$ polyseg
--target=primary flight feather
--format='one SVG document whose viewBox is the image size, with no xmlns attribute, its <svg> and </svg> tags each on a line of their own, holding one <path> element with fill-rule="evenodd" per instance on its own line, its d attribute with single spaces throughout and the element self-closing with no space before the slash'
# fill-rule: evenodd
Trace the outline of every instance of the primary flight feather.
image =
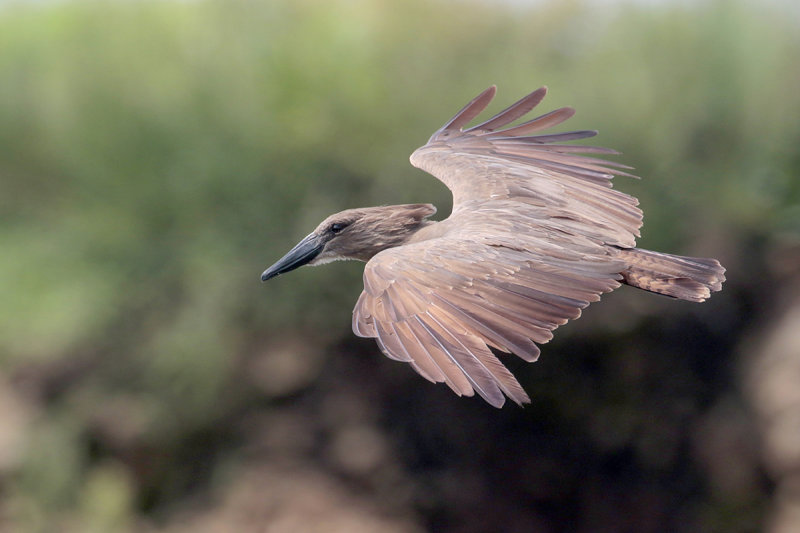
<svg viewBox="0 0 800 533">
<path fill-rule="evenodd" d="M 383 353 L 392 359 L 409 363 L 419 374 L 433 382 L 445 382 L 456 394 L 470 396 L 476 392 L 492 406 L 501 407 L 507 397 L 519 404 L 530 402 L 528 395 L 490 349 L 513 353 L 529 362 L 539 357 L 539 345 L 548 342 L 557 326 L 579 317 L 582 309 L 622 283 L 679 299 L 702 302 L 721 287 L 725 270 L 716 259 L 684 257 L 634 248 L 643 219 L 636 198 L 612 189 L 611 179 L 631 167 L 581 154 L 617 154 L 611 149 L 563 143 L 596 135 L 592 130 L 557 133 L 540 133 L 569 119 L 575 112 L 568 106 L 512 126 L 542 101 L 547 88 L 540 88 L 479 125 L 464 128 L 486 108 L 497 90 L 493 85 L 471 101 L 410 156 L 411 163 L 435 176 L 453 192 L 453 211 L 447 219 L 437 222 L 427 219 L 437 211 L 430 203 L 351 209 L 332 215 L 262 275 L 262 282 L 306 264 L 313 265 L 340 259 L 365 260 L 364 289 L 355 305 L 352 324 L 355 335 L 375 338 Z"/>
</svg>

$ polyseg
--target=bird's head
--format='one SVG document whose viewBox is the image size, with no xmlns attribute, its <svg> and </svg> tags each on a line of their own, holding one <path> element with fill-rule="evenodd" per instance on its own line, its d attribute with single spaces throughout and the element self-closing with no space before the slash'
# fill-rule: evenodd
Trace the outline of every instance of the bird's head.
<svg viewBox="0 0 800 533">
<path fill-rule="evenodd" d="M 436 208 L 430 204 L 409 204 L 351 209 L 340 212 L 330 216 L 320 223 L 316 229 L 302 240 L 283 257 L 264 272 L 261 277 L 263 282 L 279 275 L 305 265 L 318 265 L 337 260 L 356 260 L 367 261 L 380 251 L 403 244 L 419 229 L 431 222 L 424 220 L 436 212 Z"/>
</svg>

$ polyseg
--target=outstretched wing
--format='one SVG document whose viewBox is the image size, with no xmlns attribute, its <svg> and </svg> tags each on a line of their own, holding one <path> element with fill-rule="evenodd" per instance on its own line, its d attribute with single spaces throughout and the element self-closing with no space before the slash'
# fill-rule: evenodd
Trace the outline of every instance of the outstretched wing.
<svg viewBox="0 0 800 533">
<path fill-rule="evenodd" d="M 534 235 L 512 240 L 507 233 L 484 236 L 467 231 L 386 250 L 378 254 L 367 263 L 364 274 L 364 289 L 354 309 L 353 330 L 358 336 L 375 338 L 384 353 L 392 359 L 407 362 L 421 375 L 433 382 L 444 382 L 458 395 L 472 395 L 474 390 L 493 406 L 500 407 L 504 402 L 503 393 L 519 405 L 530 401 L 514 377 L 488 348 L 514 353 L 527 361 L 535 361 L 540 353 L 537 345 L 549 341 L 555 328 L 580 315 L 581 310 L 603 293 L 618 288 L 622 263 L 603 255 L 574 250 L 565 239 Z"/>
<path fill-rule="evenodd" d="M 614 246 L 633 247 L 642 220 L 636 199 L 612 189 L 609 180 L 616 174 L 624 174 L 622 165 L 578 155 L 574 152 L 616 153 L 609 149 L 561 144 L 566 141 L 593 136 L 593 130 L 532 136 L 528 134 L 559 124 L 573 114 L 572 108 L 562 108 L 513 127 L 500 128 L 522 117 L 543 99 L 546 89 L 539 89 L 478 126 L 462 129 L 484 109 L 496 92 L 493 86 L 474 99 L 411 156 L 411 162 L 444 182 L 454 194 L 453 213 L 445 220 L 420 231 L 409 244 L 380 252 L 367 263 L 364 274 L 364 289 L 353 311 L 353 330 L 358 336 L 375 337 L 387 357 L 410 363 L 417 372 L 433 382 L 444 382 L 459 395 L 479 394 L 496 408 L 504 404 L 504 394 L 521 405 L 530 399 L 489 347 L 513 353 L 530 362 L 540 355 L 537 345 L 548 341 L 556 327 L 579 316 L 582 308 L 618 286 L 624 266 Z"/>
<path fill-rule="evenodd" d="M 493 98 L 496 89 L 493 85 L 474 99 L 432 136 L 426 145 L 416 150 L 409 159 L 413 165 L 430 173 L 444 183 L 453 193 L 454 211 L 473 208 L 475 203 L 509 199 L 536 209 L 555 223 L 561 220 L 580 222 L 589 233 L 599 233 L 594 228 L 600 228 L 599 236 L 605 243 L 633 247 L 642 223 L 642 213 L 635 198 L 612 189 L 611 180 L 614 175 L 632 176 L 623 170 L 631 167 L 578 153 L 613 154 L 619 153 L 609 148 L 563 144 L 564 142 L 591 137 L 598 133 L 593 130 L 585 130 L 543 134 L 537 133 L 562 123 L 574 114 L 573 108 L 564 107 L 514 126 L 503 128 L 526 114 L 543 99 L 547 91 L 545 87 L 540 88 L 481 124 L 464 130 L 464 126 L 481 112 Z M 572 228 L 579 236 L 582 228 Z"/>
</svg>

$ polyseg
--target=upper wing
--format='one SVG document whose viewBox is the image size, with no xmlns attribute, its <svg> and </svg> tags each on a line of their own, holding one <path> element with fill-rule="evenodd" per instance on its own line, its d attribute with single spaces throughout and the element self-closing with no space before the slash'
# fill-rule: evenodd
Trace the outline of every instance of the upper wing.
<svg viewBox="0 0 800 533">
<path fill-rule="evenodd" d="M 376 338 L 386 356 L 409 363 L 423 376 L 434 382 L 445 382 L 458 394 L 471 395 L 476 390 L 490 405 L 501 406 L 506 395 L 518 403 L 530 401 L 516 380 L 492 353 L 489 347 L 516 354 L 531 362 L 540 354 L 536 343 L 548 342 L 555 327 L 579 316 L 582 308 L 618 286 L 624 266 L 611 245 L 634 247 L 642 216 L 635 198 L 611 189 L 610 179 L 625 166 L 580 155 L 575 152 L 610 154 L 617 153 L 605 148 L 565 145 L 565 141 L 593 136 L 595 131 L 529 135 L 563 122 L 575 112 L 565 107 L 513 127 L 501 128 L 526 114 L 542 100 L 547 89 L 541 88 L 479 125 L 466 130 L 462 128 L 481 112 L 495 94 L 493 86 L 474 99 L 411 156 L 411 162 L 444 182 L 454 194 L 453 212 L 448 219 L 417 233 L 416 242 L 380 252 L 367 263 L 364 274 L 365 288 L 354 309 L 353 328 L 357 335 Z"/>
<path fill-rule="evenodd" d="M 610 188 L 613 175 L 631 175 L 620 169 L 631 167 L 575 153 L 614 154 L 618 152 L 607 148 L 561 144 L 567 141 L 595 136 L 597 132 L 589 130 L 550 134 L 529 135 L 562 123 L 574 114 L 574 110 L 568 107 L 557 109 L 516 126 L 499 129 L 524 116 L 544 98 L 547 88 L 540 88 L 481 124 L 465 130 L 464 126 L 481 112 L 493 98 L 496 90 L 494 85 L 475 98 L 431 137 L 427 144 L 414 152 L 410 158 L 412 165 L 427 171 L 447 185 L 453 193 L 454 211 L 473 208 L 475 203 L 507 199 L 535 208 L 544 216 L 555 221 L 568 220 L 578 234 L 592 233 L 605 243 L 633 247 L 642 223 L 642 213 L 635 198 Z M 584 226 L 576 228 L 575 223 Z"/>
</svg>

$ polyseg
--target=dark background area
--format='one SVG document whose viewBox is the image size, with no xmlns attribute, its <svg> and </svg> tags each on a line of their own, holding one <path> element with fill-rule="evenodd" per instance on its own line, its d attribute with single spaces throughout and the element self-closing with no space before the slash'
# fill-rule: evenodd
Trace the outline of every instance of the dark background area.
<svg viewBox="0 0 800 533">
<path fill-rule="evenodd" d="M 346 0 L 253 2 L 252 1 L 0 2 L 0 531 L 538 532 L 795 531 L 800 529 L 800 132 L 800 12 L 789 2 L 519 2 Z M 702 305 L 674 301 L 624 287 L 587 309 L 580 320 L 560 328 L 536 364 L 503 358 L 533 399 L 531 406 L 495 409 L 474 398 L 459 398 L 381 355 L 375 343 L 351 335 L 349 314 L 361 288 L 362 265 L 350 262 L 303 269 L 261 286 L 258 275 L 328 214 L 351 207 L 412 202 L 435 202 L 443 219 L 452 202 L 445 186 L 408 164 L 407 156 L 468 100 L 492 83 L 500 88 L 491 113 L 544 84 L 551 88 L 542 111 L 570 104 L 579 110 L 566 129 L 600 129 L 594 144 L 616 148 L 643 179 L 615 178 L 616 188 L 639 197 L 646 216 L 640 246 L 681 254 L 718 257 L 729 270 L 724 290 Z"/>
</svg>

